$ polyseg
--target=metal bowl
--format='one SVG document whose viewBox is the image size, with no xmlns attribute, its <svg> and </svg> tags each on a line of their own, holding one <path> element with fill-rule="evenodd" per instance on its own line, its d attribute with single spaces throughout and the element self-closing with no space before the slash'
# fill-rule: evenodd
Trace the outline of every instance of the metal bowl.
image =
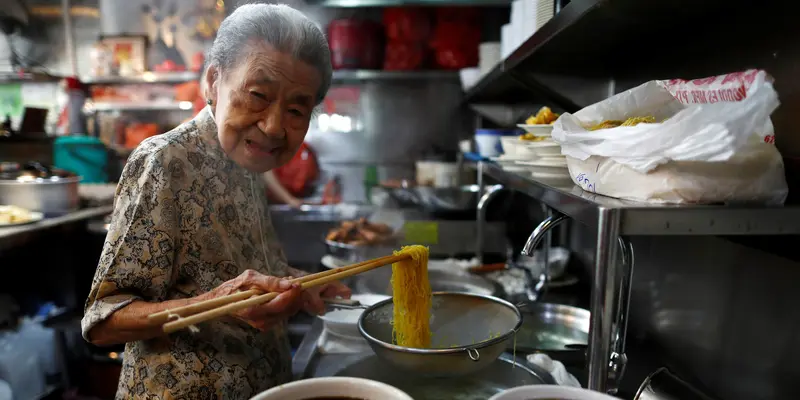
<svg viewBox="0 0 800 400">
<path fill-rule="evenodd" d="M 337 259 L 350 263 L 356 263 L 391 255 L 396 248 L 394 239 L 380 244 L 372 245 L 355 245 L 328 240 L 326 238 L 325 242 L 328 253 Z"/>
<path fill-rule="evenodd" d="M 433 294 L 431 317 L 432 348 L 428 349 L 409 348 L 393 344 L 392 326 L 393 304 L 391 299 L 377 303 L 367 309 L 359 319 L 359 330 L 378 357 L 398 367 L 421 375 L 443 377 L 461 376 L 474 373 L 490 365 L 504 352 L 507 342 L 522 325 L 521 312 L 512 304 L 494 297 L 462 293 L 438 292 Z"/>
<path fill-rule="evenodd" d="M 495 282 L 480 276 L 463 271 L 445 267 L 438 267 L 436 261 L 430 260 L 428 266 L 429 281 L 433 292 L 441 292 L 469 293 L 488 296 L 504 297 L 502 286 Z M 387 267 L 375 269 L 366 274 L 360 275 L 356 281 L 355 286 L 358 292 L 380 294 L 392 296 L 391 281 L 392 269 Z"/>
<path fill-rule="evenodd" d="M 520 307 L 523 318 L 522 326 L 516 335 L 516 345 L 517 351 L 530 352 L 545 352 L 552 355 L 567 352 L 577 352 L 581 354 L 588 344 L 590 317 L 590 312 L 584 309 L 565 305 L 548 303 L 532 302 Z"/>
<path fill-rule="evenodd" d="M 428 212 L 450 212 L 473 211 L 476 209 L 478 201 L 480 197 L 480 187 L 477 185 L 467 185 L 463 186 L 448 188 L 439 188 L 427 186 L 417 186 L 399 187 L 383 186 L 383 189 L 397 202 L 402 206 L 412 206 L 419 207 Z"/>
</svg>

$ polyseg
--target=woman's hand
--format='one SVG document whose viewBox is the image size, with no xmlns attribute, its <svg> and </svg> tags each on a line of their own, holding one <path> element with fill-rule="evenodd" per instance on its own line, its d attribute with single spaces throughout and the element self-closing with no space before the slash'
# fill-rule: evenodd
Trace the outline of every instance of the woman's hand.
<svg viewBox="0 0 800 400">
<path fill-rule="evenodd" d="M 335 281 L 330 283 L 316 287 L 306 289 L 303 293 L 303 302 L 302 306 L 303 310 L 312 315 L 324 315 L 326 310 L 326 305 L 322 299 L 325 298 L 333 298 L 340 297 L 348 300 L 351 296 L 351 289 L 337 281 Z"/>
<path fill-rule="evenodd" d="M 251 307 L 232 314 L 236 318 L 259 330 L 266 331 L 276 324 L 297 313 L 303 305 L 303 293 L 299 284 L 293 283 L 286 279 L 273 276 L 267 276 L 253 270 L 247 270 L 237 277 L 224 283 L 212 291 L 208 298 L 216 298 L 251 289 L 256 289 L 265 292 L 282 292 L 276 298 L 269 302 Z"/>
<path fill-rule="evenodd" d="M 295 197 L 291 197 L 290 199 L 287 199 L 287 203 L 291 208 L 298 209 L 304 204 L 302 200 Z"/>
</svg>

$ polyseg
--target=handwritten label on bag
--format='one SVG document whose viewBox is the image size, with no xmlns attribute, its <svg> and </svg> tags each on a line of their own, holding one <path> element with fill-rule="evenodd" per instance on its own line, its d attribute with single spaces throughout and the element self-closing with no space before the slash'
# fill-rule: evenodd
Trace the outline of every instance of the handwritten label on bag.
<svg viewBox="0 0 800 400">
<path fill-rule="evenodd" d="M 409 221 L 404 224 L 405 241 L 408 243 L 434 245 L 438 244 L 438 223 L 426 221 Z"/>
<path fill-rule="evenodd" d="M 589 179 L 585 173 L 579 173 L 575 178 L 576 182 L 582 187 L 586 190 L 592 192 L 596 192 L 595 188 L 595 184 Z"/>
</svg>

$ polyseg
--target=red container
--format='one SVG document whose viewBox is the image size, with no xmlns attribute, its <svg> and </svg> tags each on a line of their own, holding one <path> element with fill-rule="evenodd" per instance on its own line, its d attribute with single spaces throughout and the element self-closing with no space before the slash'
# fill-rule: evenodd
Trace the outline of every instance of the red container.
<svg viewBox="0 0 800 400">
<path fill-rule="evenodd" d="M 390 41 L 399 42 L 420 42 L 426 40 L 430 34 L 431 28 L 431 20 L 430 11 L 424 8 L 402 7 L 392 7 L 384 9 L 383 16 L 383 22 L 387 37 Z"/>
<path fill-rule="evenodd" d="M 345 19 L 331 21 L 328 27 L 328 38 L 331 51 L 332 65 L 334 69 L 380 69 L 383 59 L 382 28 L 379 24 L 369 21 Z"/>
</svg>

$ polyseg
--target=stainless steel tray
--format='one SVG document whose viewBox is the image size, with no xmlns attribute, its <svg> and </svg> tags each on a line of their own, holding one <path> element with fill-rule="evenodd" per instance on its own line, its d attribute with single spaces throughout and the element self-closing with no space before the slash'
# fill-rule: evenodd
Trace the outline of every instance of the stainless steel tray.
<svg viewBox="0 0 800 400">
<path fill-rule="evenodd" d="M 556 384 L 551 375 L 540 368 L 525 363 L 521 354 L 515 359 L 511 353 L 504 353 L 493 366 L 479 372 L 475 376 L 446 379 L 438 379 L 410 376 L 406 373 L 398 373 L 389 365 L 377 359 L 372 351 L 350 354 L 323 354 L 318 351 L 317 344 L 323 329 L 321 321 L 315 320 L 310 330 L 297 350 L 293 359 L 294 379 L 334 376 L 356 376 L 385 382 L 407 392 L 416 400 L 441 399 L 442 393 L 448 393 L 446 398 L 457 400 L 486 400 L 493 394 L 512 387 L 534 384 Z M 516 360 L 517 364 L 512 364 L 512 360 Z"/>
</svg>

